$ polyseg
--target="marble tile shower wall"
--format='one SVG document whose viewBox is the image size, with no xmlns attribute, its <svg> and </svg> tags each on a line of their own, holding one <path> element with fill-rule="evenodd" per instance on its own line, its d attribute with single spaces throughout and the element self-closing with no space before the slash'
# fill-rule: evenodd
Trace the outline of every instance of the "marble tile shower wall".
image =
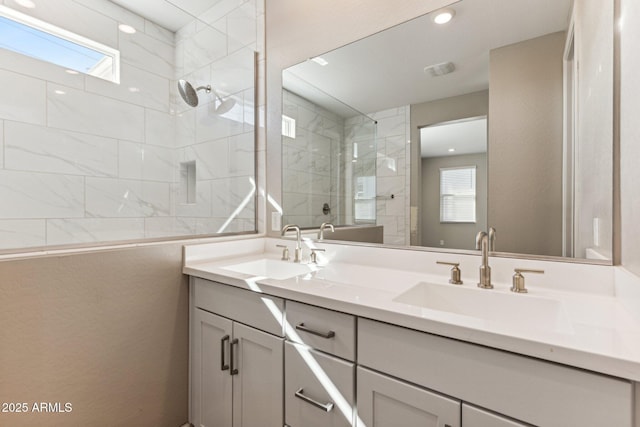
<svg viewBox="0 0 640 427">
<path fill-rule="evenodd" d="M 211 85 L 214 93 L 199 92 L 200 104 L 195 108 L 190 107 L 177 96 L 176 86 L 172 84 L 172 93 L 176 103 L 176 137 L 178 163 L 196 162 L 196 203 L 177 203 L 175 216 L 169 224 L 180 234 L 206 234 L 226 232 L 252 231 L 256 229 L 255 137 L 255 64 L 254 51 L 263 56 L 264 48 L 264 0 L 221 0 L 176 32 L 176 79 L 185 79 L 197 87 Z M 216 93 L 223 99 L 233 98 L 234 107 L 221 115 L 214 110 L 220 103 Z M 177 184 L 173 192 L 181 199 Z"/>
<path fill-rule="evenodd" d="M 410 106 L 404 106 L 370 114 L 368 115 L 377 121 L 377 165 L 376 170 L 378 199 L 376 203 L 377 216 L 376 223 L 383 226 L 383 238 L 385 244 L 404 245 L 409 245 L 410 218 Z M 394 199 L 389 198 L 393 193 Z"/>
<path fill-rule="evenodd" d="M 283 137 L 282 153 L 283 157 L 283 210 L 286 222 L 297 224 L 302 227 L 316 227 L 325 222 L 341 223 L 341 214 L 344 210 L 344 197 L 340 199 L 336 198 L 341 184 L 340 168 L 332 167 L 340 163 L 340 156 L 344 155 L 344 120 L 336 114 L 316 105 L 297 95 L 283 90 L 283 114 L 296 120 L 296 138 Z M 324 203 L 329 203 L 332 212 L 325 215 L 322 209 Z"/>
<path fill-rule="evenodd" d="M 243 90 L 231 92 L 242 100 L 233 111 L 233 115 L 252 118 L 241 123 L 242 132 L 227 130 L 232 125 L 202 126 L 192 125 L 176 119 L 175 79 L 201 58 L 207 26 L 194 22 L 192 35 L 194 42 L 189 43 L 184 30 L 179 39 L 171 32 L 106 0 L 58 0 L 54 2 L 38 2 L 36 9 L 25 9 L 12 0 L 3 0 L 5 5 L 120 50 L 122 60 L 120 85 L 82 74 L 70 74 L 60 67 L 0 49 L 0 207 L 0 248 L 15 248 L 215 232 L 224 221 L 212 219 L 215 201 L 195 212 L 180 204 L 178 160 L 197 152 L 210 168 L 199 167 L 199 178 L 232 176 L 236 178 L 253 174 L 253 143 L 245 134 L 253 130 L 252 113 L 243 114 L 253 107 L 253 98 Z M 200 72 L 203 68 L 232 67 L 234 55 L 244 47 L 261 49 L 258 18 L 263 8 L 250 1 L 228 1 L 217 2 L 219 9 L 207 11 L 209 19 L 218 31 L 215 58 L 192 72 Z M 234 221 L 225 231 L 254 228 L 254 220 Z M 196 145 L 214 140 L 220 127 L 229 145 Z M 138 30 L 134 35 L 118 32 L 118 23 L 127 23 Z M 222 219 L 237 201 L 227 196 L 225 200 L 229 207 L 220 209 Z M 220 184 L 227 191 L 234 192 L 236 183 L 231 179 Z M 214 181 L 197 188 L 203 199 Z M 193 136 L 192 140 L 184 139 L 185 134 Z"/>
</svg>

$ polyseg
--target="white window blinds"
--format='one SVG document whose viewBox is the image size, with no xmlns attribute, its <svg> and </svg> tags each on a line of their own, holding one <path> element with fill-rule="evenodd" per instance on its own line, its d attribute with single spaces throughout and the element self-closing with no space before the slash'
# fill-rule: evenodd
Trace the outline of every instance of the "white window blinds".
<svg viewBox="0 0 640 427">
<path fill-rule="evenodd" d="M 476 223 L 476 166 L 464 166 L 466 167 L 448 168 L 440 168 L 440 222 Z"/>
</svg>

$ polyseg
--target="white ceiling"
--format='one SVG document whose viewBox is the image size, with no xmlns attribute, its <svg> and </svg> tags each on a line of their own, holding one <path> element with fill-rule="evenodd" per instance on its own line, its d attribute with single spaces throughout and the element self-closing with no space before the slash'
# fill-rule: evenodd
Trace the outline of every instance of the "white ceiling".
<svg viewBox="0 0 640 427">
<path fill-rule="evenodd" d="M 109 0 L 125 8 L 142 16 L 147 19 L 160 25 L 165 28 L 175 32 L 213 6 L 221 0 L 122 0 Z"/>
<path fill-rule="evenodd" d="M 421 157 L 440 157 L 444 156 L 483 153 L 487 152 L 487 121 L 486 117 L 456 121 L 425 127 L 420 129 L 420 137 Z M 448 151 L 452 148 L 456 150 L 453 153 Z"/>
<path fill-rule="evenodd" d="M 463 0 L 450 6 L 457 12 L 455 18 L 446 25 L 435 25 L 430 14 L 420 17 L 322 55 L 330 63 L 323 67 L 309 60 L 289 68 L 283 76 L 283 85 L 302 96 L 327 108 L 333 104 L 316 95 L 318 90 L 342 101 L 359 111 L 369 113 L 403 105 L 425 102 L 487 89 L 489 73 L 489 50 L 566 29 L 570 13 L 571 0 Z M 441 77 L 432 77 L 422 72 L 426 66 L 452 61 L 457 71 Z M 315 93 L 289 77 L 295 75 L 317 89 Z"/>
</svg>

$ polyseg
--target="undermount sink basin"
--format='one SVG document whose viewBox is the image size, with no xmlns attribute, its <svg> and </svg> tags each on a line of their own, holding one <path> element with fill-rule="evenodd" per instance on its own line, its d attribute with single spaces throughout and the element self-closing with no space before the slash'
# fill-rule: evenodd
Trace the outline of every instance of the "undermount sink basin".
<svg viewBox="0 0 640 427">
<path fill-rule="evenodd" d="M 553 299 L 519 294 L 506 294 L 497 291 L 421 282 L 395 298 L 393 301 L 434 310 L 467 316 L 502 325 L 509 328 L 521 328 L 568 333 L 573 331 L 562 303 Z"/>
<path fill-rule="evenodd" d="M 305 264 L 300 264 L 279 260 L 267 259 L 265 258 L 221 267 L 221 269 L 261 277 L 279 280 L 283 280 L 308 273 L 312 270 L 312 266 Z"/>
</svg>

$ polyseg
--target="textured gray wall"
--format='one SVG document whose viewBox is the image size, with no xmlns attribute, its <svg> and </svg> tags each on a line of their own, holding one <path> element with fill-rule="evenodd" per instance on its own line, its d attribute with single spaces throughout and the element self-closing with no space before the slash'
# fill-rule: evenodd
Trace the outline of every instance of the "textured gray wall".
<svg viewBox="0 0 640 427">
<path fill-rule="evenodd" d="M 181 244 L 166 244 L 154 246 L 0 262 L 0 402 L 71 402 L 73 411 L 65 414 L 37 413 L 16 414 L 0 413 L 0 425 L 13 426 L 155 426 L 177 427 L 188 420 L 188 288 L 186 278 L 181 275 Z"/>
<path fill-rule="evenodd" d="M 499 251 L 529 254 L 562 256 L 562 158 L 563 136 L 562 118 L 563 114 L 563 72 L 562 63 L 565 33 L 560 32 L 493 50 L 490 54 L 489 131 L 488 156 L 488 224 L 496 228 L 500 236 Z"/>
</svg>

